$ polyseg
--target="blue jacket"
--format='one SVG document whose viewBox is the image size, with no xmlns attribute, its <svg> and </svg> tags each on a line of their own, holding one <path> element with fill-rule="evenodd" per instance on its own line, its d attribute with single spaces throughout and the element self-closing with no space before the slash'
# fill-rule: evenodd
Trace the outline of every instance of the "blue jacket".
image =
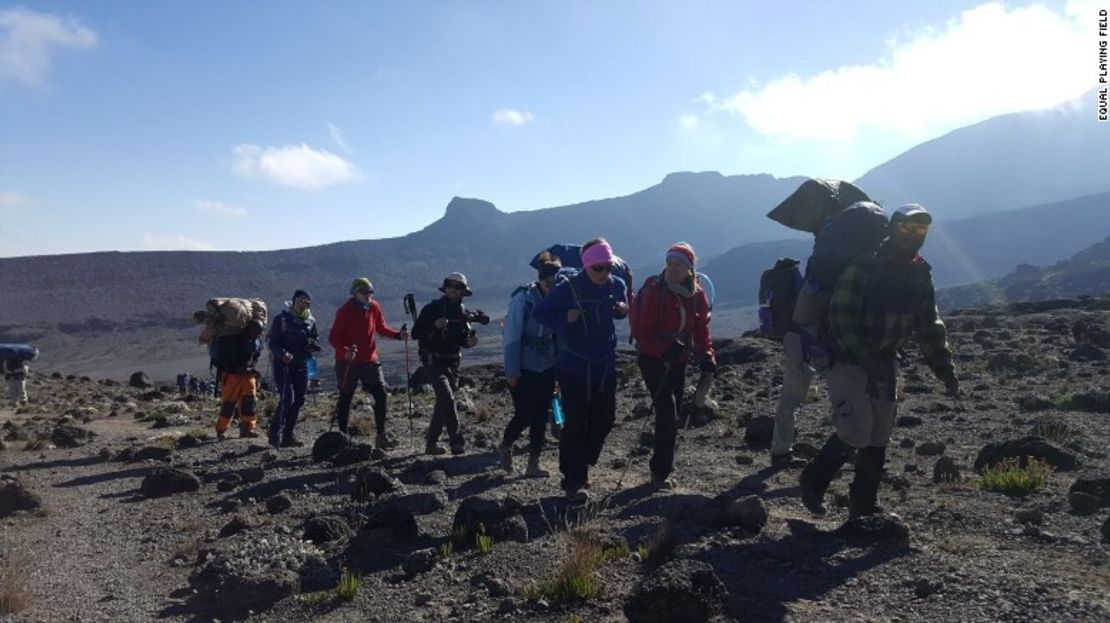
<svg viewBox="0 0 1110 623">
<path fill-rule="evenodd" d="M 307 360 L 311 355 L 307 347 L 309 339 L 317 340 L 318 336 L 315 320 L 311 315 L 305 319 L 300 318 L 287 308 L 277 315 L 272 322 L 267 341 L 268 346 L 276 366 L 286 352 L 292 353 L 293 359 L 289 367 L 295 369 L 305 368 Z"/>
<path fill-rule="evenodd" d="M 614 321 L 624 318 L 615 314 L 615 304 L 627 301 L 625 282 L 618 277 L 610 276 L 607 282 L 600 286 L 592 285 L 586 272 L 582 272 L 558 284 L 547 296 L 540 300 L 533 311 L 533 316 L 538 322 L 553 328 L 559 348 L 556 358 L 556 367 L 559 371 L 583 378 L 598 380 L 615 374 L 615 350 L 617 342 Z M 573 324 L 567 324 L 566 314 L 570 309 L 580 309 L 583 313 L 581 318 Z"/>
<path fill-rule="evenodd" d="M 532 310 L 544 298 L 534 282 L 517 289 L 512 296 L 505 321 L 503 342 L 505 375 L 509 377 L 519 377 L 522 369 L 535 372 L 544 372 L 550 370 L 555 364 L 555 342 L 552 330 L 535 319 Z"/>
</svg>

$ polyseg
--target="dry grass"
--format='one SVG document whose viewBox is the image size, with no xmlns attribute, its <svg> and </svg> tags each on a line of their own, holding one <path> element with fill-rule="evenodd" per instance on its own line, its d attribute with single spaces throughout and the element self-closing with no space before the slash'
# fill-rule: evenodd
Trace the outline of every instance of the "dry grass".
<svg viewBox="0 0 1110 623">
<path fill-rule="evenodd" d="M 678 544 L 669 520 L 660 524 L 651 538 L 639 550 L 644 561 L 656 565 L 660 565 L 672 559 Z"/>
<path fill-rule="evenodd" d="M 1047 463 L 1033 457 L 1026 457 L 1025 464 L 1014 458 L 1008 458 L 993 466 L 983 471 L 980 480 L 980 487 L 985 490 L 1001 492 L 1010 495 L 1023 495 L 1042 489 L 1052 469 Z"/>
<path fill-rule="evenodd" d="M 31 596 L 28 590 L 30 567 L 32 561 L 30 556 L 7 549 L 0 558 L 0 615 L 5 615 L 17 613 L 27 608 L 31 601 Z"/>
</svg>

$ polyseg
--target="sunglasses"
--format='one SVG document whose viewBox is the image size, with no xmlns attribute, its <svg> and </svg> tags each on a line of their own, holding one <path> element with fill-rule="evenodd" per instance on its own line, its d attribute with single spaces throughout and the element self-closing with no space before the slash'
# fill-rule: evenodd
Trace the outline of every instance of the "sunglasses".
<svg viewBox="0 0 1110 623">
<path fill-rule="evenodd" d="M 899 233 L 907 235 L 912 234 L 919 236 L 923 236 L 926 235 L 929 229 L 929 225 L 924 223 L 904 222 L 899 222 L 897 226 Z"/>
<path fill-rule="evenodd" d="M 608 273 L 612 271 L 612 265 L 606 264 L 598 264 L 590 267 L 591 271 L 599 273 Z"/>
<path fill-rule="evenodd" d="M 454 289 L 461 290 L 465 289 L 465 286 L 459 283 L 455 282 L 448 282 L 443 286 L 447 289 Z"/>
<path fill-rule="evenodd" d="M 366 289 L 364 288 L 356 291 L 357 294 L 369 295 L 368 296 L 373 294 L 374 290 L 370 289 Z"/>
<path fill-rule="evenodd" d="M 307 307 L 312 305 L 311 304 L 311 299 L 299 298 L 295 300 L 294 299 L 294 303 L 300 303 Z"/>
</svg>

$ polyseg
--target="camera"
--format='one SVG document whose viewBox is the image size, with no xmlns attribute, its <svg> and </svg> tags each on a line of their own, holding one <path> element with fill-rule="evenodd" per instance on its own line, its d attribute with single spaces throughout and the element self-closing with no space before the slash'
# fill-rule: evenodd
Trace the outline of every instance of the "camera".
<svg viewBox="0 0 1110 623">
<path fill-rule="evenodd" d="M 309 353 L 316 353 L 322 351 L 322 348 L 320 344 L 318 339 L 310 338 L 306 341 L 305 350 Z"/>
<path fill-rule="evenodd" d="M 481 310 L 466 311 L 466 318 L 468 322 L 481 324 L 482 325 L 488 325 L 490 321 L 490 317 Z"/>
</svg>

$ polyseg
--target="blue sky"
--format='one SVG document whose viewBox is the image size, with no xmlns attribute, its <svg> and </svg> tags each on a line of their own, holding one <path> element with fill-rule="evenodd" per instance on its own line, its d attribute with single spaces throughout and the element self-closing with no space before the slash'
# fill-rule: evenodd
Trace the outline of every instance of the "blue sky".
<svg viewBox="0 0 1110 623">
<path fill-rule="evenodd" d="M 1097 11 L 1110 0 L 1004 3 L 934 0 L 927 2 L 744 2 L 738 1 L 382 2 L 154 2 L 86 1 L 12 4 L 0 4 L 0 256 L 115 250 L 184 249 L 257 250 L 403 235 L 438 219 L 452 195 L 485 198 L 506 211 L 528 210 L 626 194 L 651 186 L 671 171 L 695 170 L 852 178 L 924 140 L 998 114 L 1058 105 L 1094 88 Z"/>
</svg>

